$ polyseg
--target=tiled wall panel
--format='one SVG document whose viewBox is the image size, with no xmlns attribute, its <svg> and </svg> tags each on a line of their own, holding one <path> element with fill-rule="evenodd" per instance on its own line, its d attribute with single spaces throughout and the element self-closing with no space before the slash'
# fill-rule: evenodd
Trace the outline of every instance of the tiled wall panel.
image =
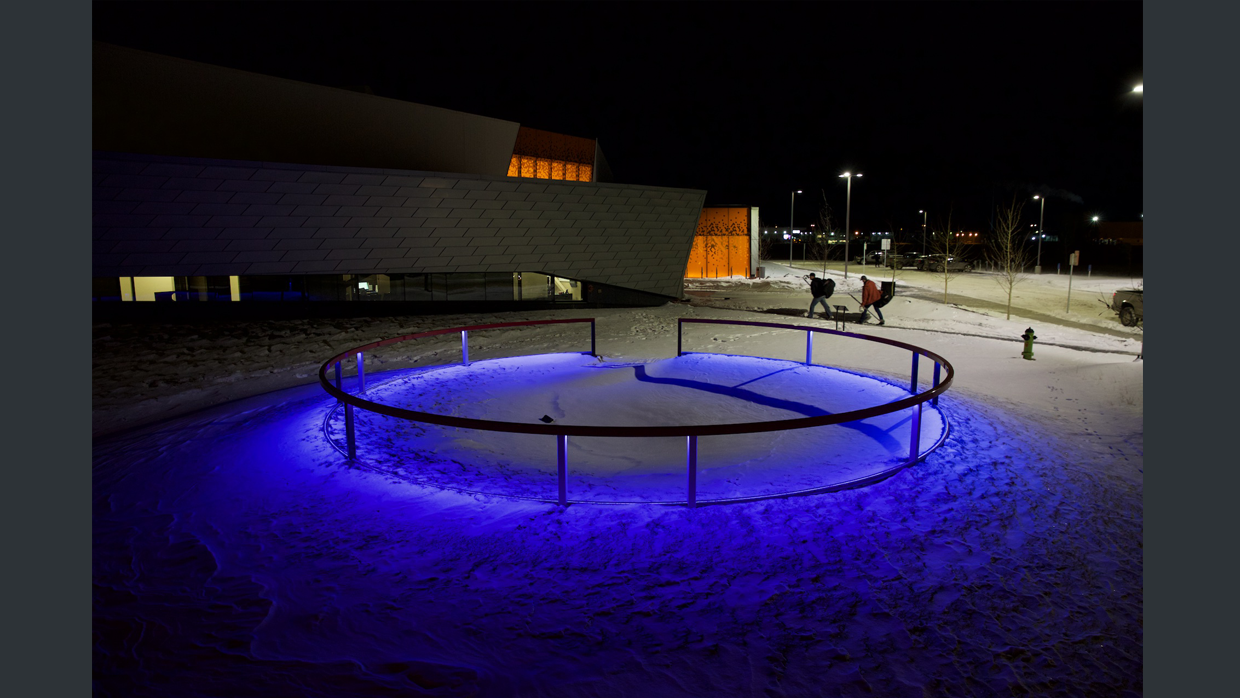
<svg viewBox="0 0 1240 698">
<path fill-rule="evenodd" d="M 504 177 L 167 157 L 95 152 L 93 272 L 95 276 L 166 275 L 246 275 L 296 273 L 421 273 L 451 271 L 534 271 L 678 297 L 706 192 L 608 183 L 538 183 Z"/>
</svg>

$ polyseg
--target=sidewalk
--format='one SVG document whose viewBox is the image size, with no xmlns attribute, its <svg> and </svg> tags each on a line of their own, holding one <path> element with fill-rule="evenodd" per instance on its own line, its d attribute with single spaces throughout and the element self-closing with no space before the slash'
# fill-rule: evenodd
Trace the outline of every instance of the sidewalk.
<svg viewBox="0 0 1240 698">
<path fill-rule="evenodd" d="M 1140 279 L 1076 275 L 1072 280 L 1071 297 L 1073 313 L 1093 321 L 1082 321 L 1063 316 L 1068 297 L 1068 274 L 1045 273 L 1038 276 L 1028 275 L 1015 288 L 1011 311 L 1013 318 L 1019 317 L 1034 322 L 1090 331 L 1123 338 L 1141 338 L 1143 330 L 1123 327 L 1116 318 L 1113 326 L 1101 321 L 1099 315 L 1108 313 L 1098 301 L 1108 299 L 1114 289 L 1129 288 L 1140 283 Z M 954 275 L 949 283 L 946 304 L 991 312 L 1006 313 L 1006 303 L 985 296 L 1003 296 L 1004 292 L 994 275 L 980 270 Z M 943 304 L 942 275 L 905 269 L 896 272 L 897 295 Z M 784 262 L 763 262 L 768 278 L 779 278 L 786 274 L 798 277 L 810 272 L 823 273 L 822 261 L 798 261 L 791 266 Z M 862 275 L 866 275 L 876 282 L 891 281 L 892 272 L 889 268 L 849 263 L 848 268 L 848 282 L 853 284 Z M 843 262 L 827 262 L 827 274 L 838 279 L 843 279 Z"/>
</svg>

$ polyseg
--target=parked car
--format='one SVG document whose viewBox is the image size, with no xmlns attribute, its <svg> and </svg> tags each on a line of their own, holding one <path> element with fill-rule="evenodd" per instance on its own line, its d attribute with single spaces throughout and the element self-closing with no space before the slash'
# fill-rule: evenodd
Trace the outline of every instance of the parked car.
<svg viewBox="0 0 1240 698">
<path fill-rule="evenodd" d="M 884 265 L 889 268 L 901 269 L 907 267 L 916 267 L 918 259 L 922 257 L 921 253 L 912 252 L 901 254 L 889 254 Z"/>
<path fill-rule="evenodd" d="M 971 263 L 953 256 L 941 254 L 933 254 L 924 256 L 916 260 L 916 269 L 923 271 L 942 272 L 946 271 L 951 272 L 970 271 L 974 268 Z"/>
<path fill-rule="evenodd" d="M 1143 321 L 1143 289 L 1123 289 L 1114 291 L 1111 306 L 1112 310 L 1118 313 L 1121 324 L 1131 327 L 1137 325 Z"/>
</svg>

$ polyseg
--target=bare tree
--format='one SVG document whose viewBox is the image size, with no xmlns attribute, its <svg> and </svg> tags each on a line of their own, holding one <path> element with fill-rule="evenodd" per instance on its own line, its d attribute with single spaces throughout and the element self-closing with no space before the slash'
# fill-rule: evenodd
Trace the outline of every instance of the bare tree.
<svg viewBox="0 0 1240 698">
<path fill-rule="evenodd" d="M 926 260 L 925 270 L 942 273 L 944 288 L 943 302 L 948 303 L 948 285 L 962 269 L 952 265 L 964 261 L 964 238 L 951 230 L 951 209 L 948 214 L 945 225 L 941 220 L 938 226 L 940 230 L 932 232 L 930 247 L 933 256 Z"/>
<path fill-rule="evenodd" d="M 820 259 L 823 263 L 823 272 L 825 275 L 827 260 L 836 256 L 835 249 L 838 245 L 831 244 L 832 234 L 835 230 L 835 223 L 825 191 L 820 189 L 822 200 L 818 214 L 818 226 L 823 237 L 819 246 Z M 842 251 L 838 254 L 842 255 Z"/>
<path fill-rule="evenodd" d="M 767 223 L 760 217 L 758 226 L 759 230 L 758 253 L 760 262 L 770 261 L 770 257 L 773 241 L 769 235 L 765 234 L 765 230 Z"/>
<path fill-rule="evenodd" d="M 1025 280 L 1024 268 L 1032 261 L 1022 226 L 1021 216 L 1024 203 L 1014 198 L 1010 204 L 998 208 L 996 213 L 994 237 L 988 244 L 987 257 L 998 273 L 995 279 L 1007 294 L 1006 318 L 1010 321 L 1013 291 L 1016 285 Z"/>
<path fill-rule="evenodd" d="M 898 237 L 897 233 L 899 229 L 889 220 L 887 223 L 888 230 L 891 231 L 891 239 L 890 248 L 884 258 L 884 263 L 889 264 L 891 268 L 891 282 L 896 282 L 898 268 L 903 268 L 900 260 L 902 255 L 898 252 L 897 243 Z"/>
</svg>

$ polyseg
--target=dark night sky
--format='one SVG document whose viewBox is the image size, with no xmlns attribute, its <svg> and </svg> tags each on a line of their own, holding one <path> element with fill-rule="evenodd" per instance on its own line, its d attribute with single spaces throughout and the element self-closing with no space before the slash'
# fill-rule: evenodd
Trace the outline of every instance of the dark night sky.
<svg viewBox="0 0 1240 698">
<path fill-rule="evenodd" d="M 953 210 L 952 228 L 986 230 L 994 203 L 1047 191 L 1047 232 L 1079 226 L 1090 214 L 1114 221 L 1137 220 L 1142 210 L 1142 110 L 1130 88 L 1142 81 L 1142 5 L 1135 2 L 1047 3 L 476 3 L 95 3 L 94 39 L 168 55 L 324 85 L 369 87 L 384 96 L 515 121 L 527 126 L 598 139 L 619 182 L 706 189 L 708 204 L 758 205 L 767 224 L 786 225 L 791 189 L 802 188 L 795 216 L 799 227 L 815 221 L 823 188 L 842 225 L 845 189 L 837 175 L 848 169 L 865 173 L 853 186 L 853 229 L 870 230 L 920 226 L 919 208 L 929 209 L 931 228 Z"/>
</svg>

